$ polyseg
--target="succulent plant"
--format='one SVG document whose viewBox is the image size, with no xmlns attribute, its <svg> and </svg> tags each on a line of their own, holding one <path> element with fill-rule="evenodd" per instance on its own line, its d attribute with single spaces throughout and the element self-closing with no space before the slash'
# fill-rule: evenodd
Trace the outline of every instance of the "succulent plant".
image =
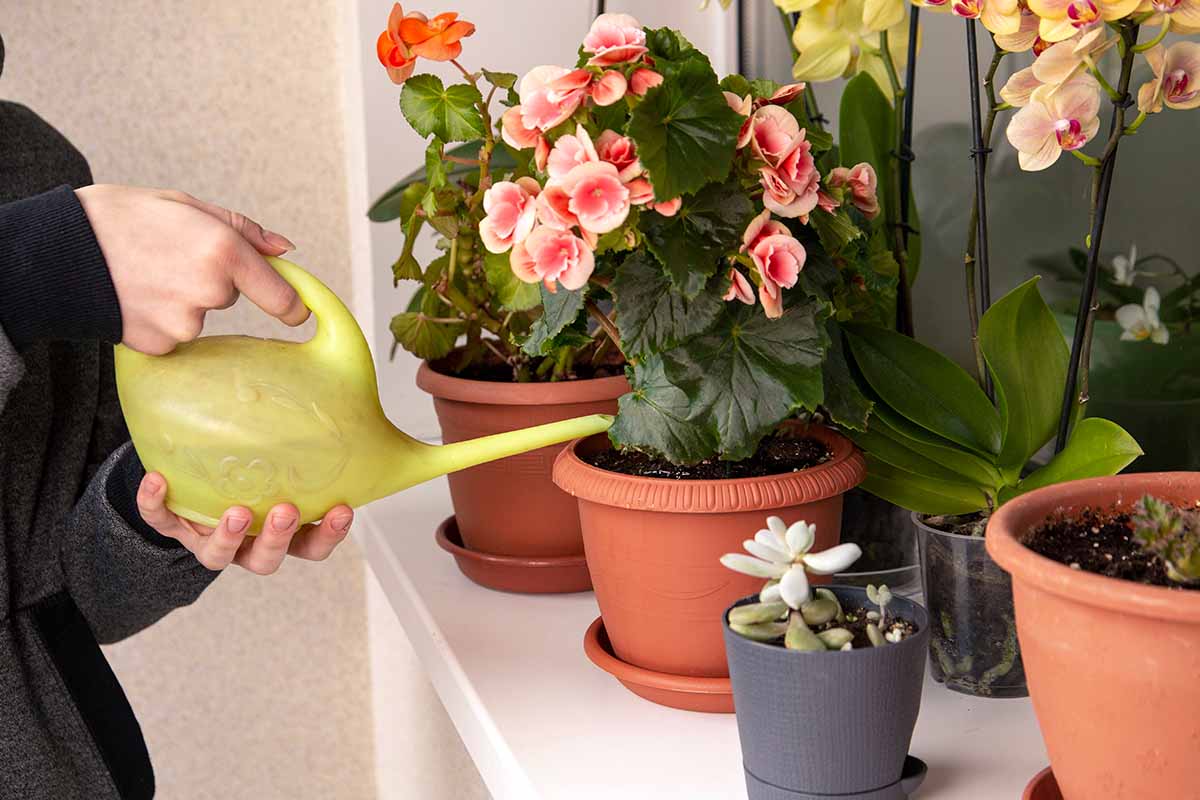
<svg viewBox="0 0 1200 800">
<path fill-rule="evenodd" d="M 1158 555 L 1165 562 L 1168 578 L 1179 583 L 1200 583 L 1200 508 L 1182 508 L 1147 494 L 1134 507 L 1131 523 L 1135 540 L 1145 551 Z"/>
<path fill-rule="evenodd" d="M 845 627 L 836 626 L 815 632 L 812 628 L 819 628 L 832 622 L 845 623 L 846 615 L 835 594 L 826 588 L 810 588 L 807 574 L 828 575 L 845 570 L 861 556 L 859 545 L 847 543 L 816 553 L 810 552 L 815 540 L 816 526 L 800 521 L 788 526 L 777 516 L 767 518 L 767 527 L 745 542 L 744 547 L 749 554 L 734 553 L 721 556 L 722 565 L 739 572 L 768 579 L 756 602 L 732 608 L 728 617 L 730 629 L 748 639 L 764 642 L 775 641 L 782 637 L 788 649 L 815 651 L 852 649 L 853 634 Z M 889 641 L 899 641 L 900 635 L 883 634 L 886 607 L 893 597 L 889 589 L 882 585 L 868 587 L 868 597 L 880 608 L 867 630 L 873 644 L 880 647 Z"/>
</svg>

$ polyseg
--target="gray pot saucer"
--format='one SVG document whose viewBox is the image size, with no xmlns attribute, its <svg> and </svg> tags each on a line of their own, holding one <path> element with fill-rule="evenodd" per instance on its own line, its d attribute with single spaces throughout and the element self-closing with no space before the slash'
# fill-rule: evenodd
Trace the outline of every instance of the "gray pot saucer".
<svg viewBox="0 0 1200 800">
<path fill-rule="evenodd" d="M 905 758 L 901 779 L 894 784 L 864 793 L 830 795 L 826 794 L 814 794 L 785 789 L 762 781 L 748 771 L 745 772 L 748 787 L 752 796 L 759 800 L 908 800 L 917 790 L 923 782 L 928 771 L 927 763 L 918 758 L 910 755 Z"/>
</svg>

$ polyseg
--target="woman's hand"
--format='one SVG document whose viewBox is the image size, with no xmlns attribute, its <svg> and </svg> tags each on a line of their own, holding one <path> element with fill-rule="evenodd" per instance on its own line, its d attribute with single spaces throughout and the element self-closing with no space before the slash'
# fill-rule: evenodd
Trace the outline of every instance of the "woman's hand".
<svg viewBox="0 0 1200 800">
<path fill-rule="evenodd" d="M 250 509 L 237 506 L 227 509 L 216 529 L 193 523 L 178 516 L 165 507 L 167 483 L 160 473 L 148 473 L 142 481 L 136 499 L 140 514 L 147 523 L 161 534 L 178 541 L 192 553 L 202 565 L 211 570 L 220 570 L 233 563 L 259 575 L 275 573 L 287 555 L 309 560 L 324 561 L 346 537 L 353 520 L 353 510 L 343 505 L 330 509 L 319 524 L 299 525 L 299 512 L 293 504 L 275 505 L 267 515 L 262 533 L 255 537 L 247 537 L 246 532 L 252 520 Z"/>
</svg>

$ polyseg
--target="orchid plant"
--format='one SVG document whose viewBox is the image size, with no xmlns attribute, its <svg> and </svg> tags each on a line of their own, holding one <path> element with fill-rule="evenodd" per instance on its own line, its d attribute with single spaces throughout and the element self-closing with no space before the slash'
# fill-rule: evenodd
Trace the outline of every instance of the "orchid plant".
<svg viewBox="0 0 1200 800">
<path fill-rule="evenodd" d="M 732 553 L 720 557 L 724 566 L 740 573 L 768 579 L 756 602 L 737 606 L 730 610 L 728 617 L 730 629 L 748 639 L 764 642 L 781 641 L 786 648 L 805 651 L 852 650 L 853 633 L 841 624 L 849 620 L 836 595 L 828 589 L 811 587 L 808 575 L 830 575 L 847 570 L 862 554 L 859 545 L 845 542 L 822 552 L 811 552 L 816 536 L 816 526 L 799 521 L 789 526 L 776 516 L 769 516 L 766 527 L 742 544 L 748 554 Z M 886 608 L 893 596 L 886 586 L 869 586 L 868 597 L 880 610 L 868 612 L 867 635 L 875 648 L 900 641 L 904 634 L 903 627 L 887 623 Z"/>
</svg>

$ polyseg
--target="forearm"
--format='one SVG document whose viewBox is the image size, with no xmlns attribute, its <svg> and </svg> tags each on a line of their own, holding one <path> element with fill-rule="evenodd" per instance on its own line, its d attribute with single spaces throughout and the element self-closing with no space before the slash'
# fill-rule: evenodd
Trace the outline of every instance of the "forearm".
<svg viewBox="0 0 1200 800">
<path fill-rule="evenodd" d="M 29 198 L 0 206 L 0 327 L 18 351 L 38 340 L 95 339 L 115 343 L 121 340 L 122 326 L 120 307 L 106 263 L 86 215 L 73 190 L 66 186 Z"/>
</svg>

